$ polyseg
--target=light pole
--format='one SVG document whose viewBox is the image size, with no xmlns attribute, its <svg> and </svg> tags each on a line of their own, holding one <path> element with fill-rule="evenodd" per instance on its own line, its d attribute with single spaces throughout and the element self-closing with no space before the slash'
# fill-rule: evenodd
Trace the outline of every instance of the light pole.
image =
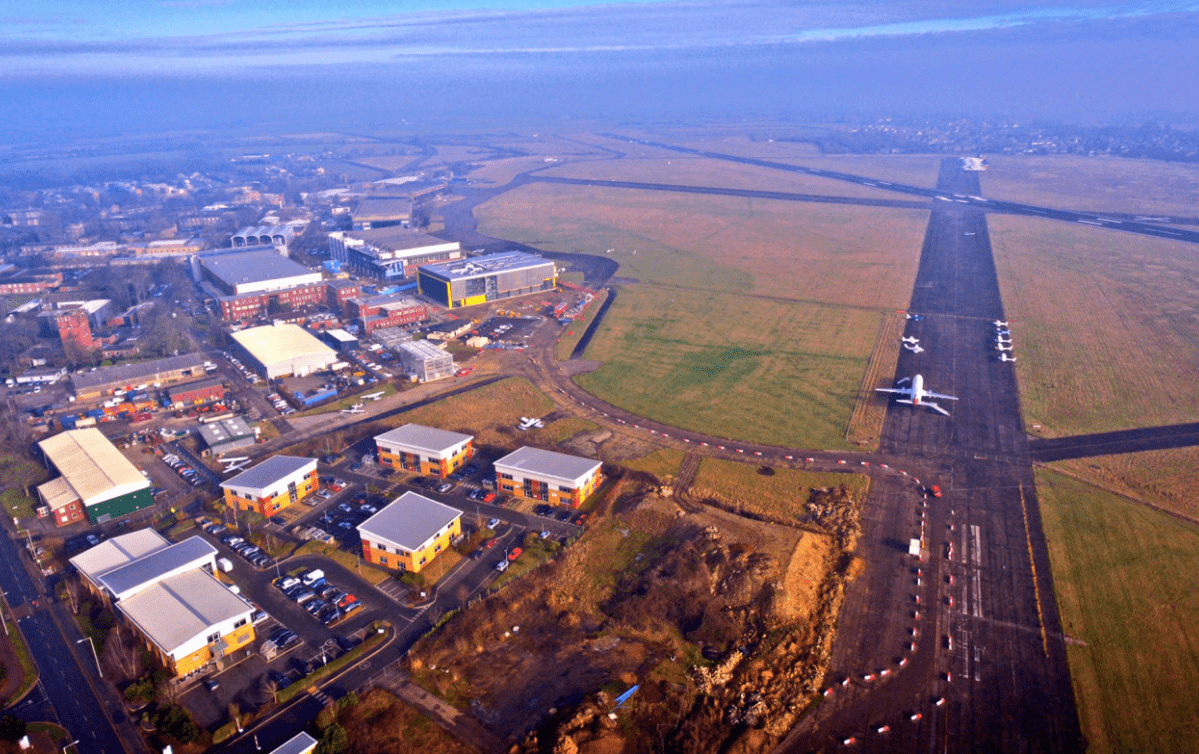
<svg viewBox="0 0 1199 754">
<path fill-rule="evenodd" d="M 103 677 L 102 670 L 98 658 L 92 637 L 90 636 L 76 641 L 77 644 L 87 641 L 92 649 L 98 672 L 101 678 Z"/>
</svg>

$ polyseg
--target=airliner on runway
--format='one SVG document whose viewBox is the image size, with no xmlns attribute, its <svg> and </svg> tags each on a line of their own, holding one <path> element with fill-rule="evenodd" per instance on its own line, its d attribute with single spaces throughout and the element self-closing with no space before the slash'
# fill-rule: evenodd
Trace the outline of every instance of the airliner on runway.
<svg viewBox="0 0 1199 754">
<path fill-rule="evenodd" d="M 900 383 L 910 381 L 912 386 L 904 388 L 880 388 L 876 391 L 908 396 L 904 399 L 897 399 L 896 403 L 903 403 L 915 406 L 923 406 L 949 417 L 950 413 L 938 405 L 925 399 L 931 398 L 953 400 L 958 401 L 957 397 L 932 392 L 924 389 L 923 384 L 923 378 L 920 373 L 911 378 L 903 378 Z"/>
<path fill-rule="evenodd" d="M 925 350 L 920 345 L 916 344 L 904 343 L 903 348 L 909 351 L 917 354 L 921 353 Z"/>
</svg>

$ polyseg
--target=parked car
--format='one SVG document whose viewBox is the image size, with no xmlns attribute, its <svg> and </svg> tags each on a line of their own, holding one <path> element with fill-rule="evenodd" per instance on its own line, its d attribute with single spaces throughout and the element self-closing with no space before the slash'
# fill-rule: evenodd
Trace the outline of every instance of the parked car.
<svg viewBox="0 0 1199 754">
<path fill-rule="evenodd" d="M 357 646 L 359 642 L 355 640 L 339 635 L 335 635 L 334 640 L 339 648 L 344 652 L 347 652 Z"/>
<path fill-rule="evenodd" d="M 523 549 L 519 547 L 515 547 L 509 551 L 508 558 L 509 561 L 514 561 L 518 559 L 523 552 Z"/>
<path fill-rule="evenodd" d="M 500 524 L 499 519 L 495 518 L 491 518 L 488 522 L 487 527 L 488 529 L 495 530 Z"/>
</svg>

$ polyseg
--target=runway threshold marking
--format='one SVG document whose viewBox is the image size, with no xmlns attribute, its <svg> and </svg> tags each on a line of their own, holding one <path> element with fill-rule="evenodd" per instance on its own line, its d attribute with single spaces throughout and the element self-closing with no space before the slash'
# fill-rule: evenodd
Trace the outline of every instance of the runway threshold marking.
<svg viewBox="0 0 1199 754">
<path fill-rule="evenodd" d="M 1020 498 L 1027 546 L 1034 583 L 1034 591 L 1043 646 L 1043 651 L 1046 657 L 1049 656 L 1047 639 L 1040 592 L 1039 580 L 1034 559 L 1028 520 L 1026 501 L 1022 484 L 1020 490 Z"/>
</svg>

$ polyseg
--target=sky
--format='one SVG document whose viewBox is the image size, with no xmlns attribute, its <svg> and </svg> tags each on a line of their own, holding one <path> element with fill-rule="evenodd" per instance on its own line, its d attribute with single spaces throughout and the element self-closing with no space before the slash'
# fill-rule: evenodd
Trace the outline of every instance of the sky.
<svg viewBox="0 0 1199 754">
<path fill-rule="evenodd" d="M 564 119 L 659 120 L 926 114 L 1045 119 L 1085 123 L 1157 120 L 1187 125 L 1199 120 L 1199 1 L 988 0 L 966 3 L 943 0 L 708 0 L 581 3 L 570 0 L 445 1 L 415 0 L 57 0 L 48 4 L 0 0 L 0 102 L 11 116 L 0 128 L 12 140 L 68 131 L 119 132 L 124 129 L 299 127 L 415 122 L 491 125 Z"/>
</svg>

